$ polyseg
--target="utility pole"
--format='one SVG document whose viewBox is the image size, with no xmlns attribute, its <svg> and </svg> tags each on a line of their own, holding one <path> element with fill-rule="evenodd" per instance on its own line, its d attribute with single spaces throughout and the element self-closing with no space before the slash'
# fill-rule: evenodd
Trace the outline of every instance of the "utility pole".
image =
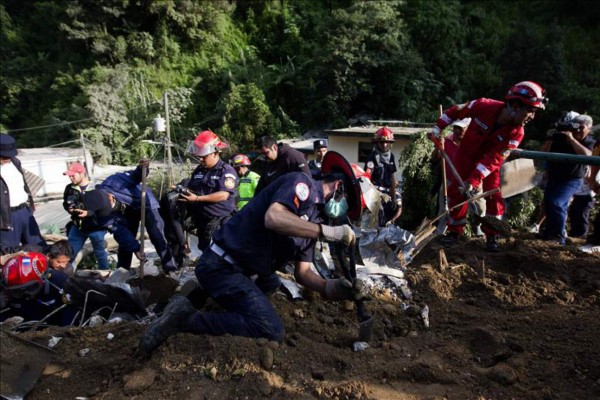
<svg viewBox="0 0 600 400">
<path fill-rule="evenodd" d="M 86 156 L 86 152 L 85 143 L 84 139 L 83 132 L 80 132 L 80 136 L 81 144 L 83 152 L 83 164 L 86 171 L 86 175 L 91 179 L 92 177 L 89 170 Z"/>
<path fill-rule="evenodd" d="M 173 177 L 172 156 L 171 147 L 170 130 L 169 115 L 168 96 L 166 91 L 163 96 L 165 114 L 166 128 L 166 145 L 167 157 L 168 179 L 168 186 L 170 189 L 173 184 Z"/>
</svg>

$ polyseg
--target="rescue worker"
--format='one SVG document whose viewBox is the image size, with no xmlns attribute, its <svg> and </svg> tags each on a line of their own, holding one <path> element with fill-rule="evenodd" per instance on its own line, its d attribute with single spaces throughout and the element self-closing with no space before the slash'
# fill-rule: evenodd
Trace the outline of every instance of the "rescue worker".
<svg viewBox="0 0 600 400">
<path fill-rule="evenodd" d="M 3 310 L 9 306 L 9 311 L 2 313 L 1 320 L 14 316 L 20 316 L 26 321 L 40 321 L 54 311 L 57 311 L 44 322 L 48 324 L 64 326 L 72 322 L 76 314 L 75 307 L 67 306 L 58 311 L 64 304 L 63 297 L 64 292 L 63 287 L 68 277 L 63 271 L 55 270 L 50 267 L 50 261 L 45 255 L 35 252 L 20 252 L 7 257 L 1 269 L 0 280 L 0 302 Z"/>
<path fill-rule="evenodd" d="M 263 136 L 258 141 L 258 146 L 262 155 L 264 155 L 266 162 L 257 187 L 255 191 L 255 195 L 259 193 L 268 185 L 282 175 L 291 172 L 304 172 L 311 177 L 311 173 L 306 162 L 305 156 L 299 151 L 291 147 L 287 144 L 278 144 L 271 136 Z"/>
<path fill-rule="evenodd" d="M 317 180 L 321 180 L 321 169 L 323 157 L 324 157 L 328 150 L 328 143 L 327 139 L 314 140 L 313 145 L 315 159 L 309 161 L 308 166 L 311 172 L 313 179 Z"/>
<path fill-rule="evenodd" d="M 115 211 L 119 214 L 111 231 L 119 243 L 117 267 L 130 269 L 133 253 L 139 260 L 145 260 L 145 255 L 140 253 L 140 246 L 136 239 L 141 217 L 141 191 L 142 169 L 149 170 L 149 160 L 141 159 L 136 169 L 111 175 L 96 187 L 110 194 L 118 201 Z M 173 272 L 177 269 L 164 235 L 164 222 L 158 211 L 159 203 L 149 186 L 146 190 L 145 225 L 149 238 L 161 260 L 162 266 L 165 273 Z M 79 215 L 85 217 L 85 212 Z"/>
<path fill-rule="evenodd" d="M 63 207 L 71 216 L 71 220 L 67 225 L 67 237 L 73 249 L 71 263 L 73 262 L 79 252 L 83 247 L 86 240 L 89 238 L 92 245 L 94 254 L 97 260 L 99 270 L 108 270 L 109 266 L 108 257 L 104 239 L 106 231 L 103 227 L 97 225 L 93 218 L 80 218 L 78 214 L 72 211 L 79 207 L 83 201 L 83 192 L 91 190 L 95 188 L 95 183 L 89 180 L 85 167 L 80 162 L 73 162 L 63 174 L 67 176 L 72 182 L 65 187 L 63 198 Z"/>
<path fill-rule="evenodd" d="M 382 202 L 382 208 L 379 214 L 379 226 L 385 226 L 388 222 L 394 224 L 401 214 L 402 208 L 402 200 L 399 186 L 394 174 L 397 170 L 395 156 L 391 151 L 392 145 L 395 141 L 393 132 L 388 127 L 381 127 L 376 131 L 372 140 L 374 144 L 373 150 L 366 162 L 363 169 L 371 176 L 371 181 L 379 191 L 390 197 L 390 200 Z"/>
<path fill-rule="evenodd" d="M 32 194 L 27 184 L 20 160 L 17 157 L 17 148 L 13 137 L 6 134 L 0 134 L 0 253 L 7 254 L 15 252 L 22 246 L 29 246 L 44 251 L 47 245 L 41 234 L 38 224 L 33 215 L 35 208 Z"/>
<path fill-rule="evenodd" d="M 220 158 L 220 152 L 229 146 L 214 133 L 207 130 L 198 134 L 188 150 L 192 154 L 199 159 L 199 164 L 192 173 L 191 178 L 181 183 L 184 187 L 179 196 L 178 201 L 185 203 L 187 207 L 187 212 L 191 215 L 192 221 L 198 237 L 198 248 L 203 251 L 209 245 L 212 235 L 236 210 L 235 199 L 235 190 L 238 180 L 237 174 L 233 167 Z"/>
<path fill-rule="evenodd" d="M 504 101 L 482 98 L 459 105 L 455 105 L 444 111 L 430 134 L 430 138 L 435 141 L 445 127 L 459 119 L 468 118 L 472 119 L 454 159 L 455 168 L 467 187 L 460 188 L 458 183 L 452 176 L 452 182 L 448 189 L 450 207 L 462 202 L 478 188 L 482 187 L 483 192 L 500 187 L 500 167 L 512 150 L 518 147 L 524 136 L 524 126 L 534 118 L 537 111 L 545 109 L 547 101 L 544 90 L 539 84 L 529 81 L 516 83 L 507 93 Z M 443 244 L 454 244 L 462 234 L 466 223 L 468 203 L 451 211 L 448 223 L 448 234 L 441 239 Z M 486 215 L 501 219 L 504 213 L 504 202 L 500 192 L 487 198 L 486 205 Z M 482 229 L 486 236 L 486 246 L 489 251 L 499 251 L 498 232 L 484 225 Z"/>
<path fill-rule="evenodd" d="M 233 166 L 236 171 L 239 178 L 237 206 L 238 211 L 242 209 L 254 196 L 257 185 L 260 178 L 260 175 L 250 170 L 249 168 L 251 164 L 250 159 L 245 154 L 238 154 L 233 157 Z"/>
<path fill-rule="evenodd" d="M 174 296 L 166 307 L 162 316 L 151 324 L 141 338 L 139 348 L 142 353 L 150 353 L 168 337 L 178 332 L 218 335 L 228 334 L 282 341 L 284 337 L 284 325 L 265 293 L 273 289 L 259 284 L 278 280 L 275 272 L 290 261 L 295 261 L 295 277 L 299 284 L 320 294 L 327 300 L 365 299 L 367 295 L 364 283 L 358 279 L 354 284 L 345 279 L 324 279 L 311 270 L 315 242 L 319 239 L 351 245 L 355 240 L 354 230 L 348 225 L 330 226 L 323 223 L 324 218 L 358 220 L 361 211 L 360 186 L 352 171 L 350 164 L 338 153 L 332 151 L 327 153 L 323 161 L 323 181 L 315 181 L 309 175 L 299 172 L 291 173 L 281 177 L 267 187 L 214 234 L 212 243 L 202 255 L 196 268 L 196 276 L 202 289 L 223 308 L 223 312 L 197 311 L 186 296 Z M 259 277 L 255 282 L 250 278 L 255 275 Z"/>
</svg>

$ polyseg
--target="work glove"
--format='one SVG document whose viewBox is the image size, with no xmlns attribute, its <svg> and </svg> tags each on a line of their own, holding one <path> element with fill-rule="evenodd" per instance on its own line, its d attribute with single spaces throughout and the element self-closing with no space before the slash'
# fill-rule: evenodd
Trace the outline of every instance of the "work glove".
<svg viewBox="0 0 600 400">
<path fill-rule="evenodd" d="M 146 256 L 146 255 L 142 250 L 138 250 L 140 251 L 134 252 L 134 254 L 136 257 L 140 262 L 141 263 L 145 263 L 147 259 Z"/>
<path fill-rule="evenodd" d="M 355 241 L 355 234 L 352 228 L 348 225 L 334 226 L 330 226 L 323 224 L 320 225 L 323 238 L 327 241 L 334 242 L 343 242 L 347 246 L 353 245 Z"/>
<path fill-rule="evenodd" d="M 465 182 L 465 187 L 463 188 L 459 188 L 459 190 L 465 197 L 470 198 L 478 194 L 479 191 L 478 188 L 474 187 L 472 183 L 469 183 Z"/>
<path fill-rule="evenodd" d="M 339 279 L 326 279 L 326 287 L 325 298 L 328 300 L 352 300 L 356 301 L 367 300 L 371 300 L 368 289 L 362 280 L 356 279 L 353 285 L 349 280 L 343 278 Z"/>
</svg>

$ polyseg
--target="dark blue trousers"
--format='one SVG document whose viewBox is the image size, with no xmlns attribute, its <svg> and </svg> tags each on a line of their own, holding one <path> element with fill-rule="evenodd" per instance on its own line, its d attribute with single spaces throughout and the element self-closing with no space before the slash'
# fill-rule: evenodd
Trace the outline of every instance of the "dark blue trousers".
<svg viewBox="0 0 600 400">
<path fill-rule="evenodd" d="M 199 283 L 209 296 L 225 310 L 221 312 L 210 312 L 198 311 L 192 314 L 183 324 L 184 332 L 218 335 L 229 334 L 240 336 L 258 338 L 264 338 L 281 342 L 285 333 L 282 321 L 268 298 L 250 277 L 246 276 L 241 268 L 226 261 L 208 248 L 201 256 L 195 271 Z M 274 273 L 272 280 L 278 279 Z"/>
</svg>

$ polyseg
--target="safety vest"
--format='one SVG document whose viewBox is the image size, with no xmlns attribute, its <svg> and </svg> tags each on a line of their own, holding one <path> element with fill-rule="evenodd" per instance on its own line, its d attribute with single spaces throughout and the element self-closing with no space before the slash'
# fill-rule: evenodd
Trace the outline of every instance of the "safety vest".
<svg viewBox="0 0 600 400">
<path fill-rule="evenodd" d="M 260 178 L 260 175 L 252 171 L 248 171 L 246 175 L 240 178 L 239 183 L 239 198 L 237 204 L 237 209 L 240 210 L 254 197 L 255 190 L 257 185 Z"/>
</svg>

